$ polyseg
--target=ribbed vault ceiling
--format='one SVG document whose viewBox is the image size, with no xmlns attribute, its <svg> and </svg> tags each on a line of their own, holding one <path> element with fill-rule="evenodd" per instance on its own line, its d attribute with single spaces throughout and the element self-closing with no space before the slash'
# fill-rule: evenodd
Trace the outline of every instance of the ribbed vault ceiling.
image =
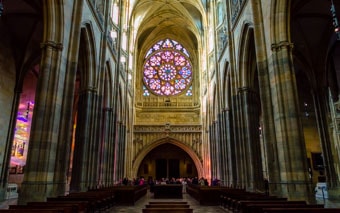
<svg viewBox="0 0 340 213">
<path fill-rule="evenodd" d="M 147 49 L 155 42 L 166 37 L 171 38 L 180 42 L 188 49 L 198 50 L 197 49 L 200 45 L 204 27 L 204 10 L 200 0 L 139 0 L 134 7 L 132 13 L 132 23 L 133 27 L 137 32 L 135 40 L 138 42 L 138 49 Z"/>
</svg>

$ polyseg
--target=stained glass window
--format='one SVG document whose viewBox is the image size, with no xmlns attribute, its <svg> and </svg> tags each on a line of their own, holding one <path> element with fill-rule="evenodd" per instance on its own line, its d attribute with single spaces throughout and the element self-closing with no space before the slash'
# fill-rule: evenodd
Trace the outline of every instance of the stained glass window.
<svg viewBox="0 0 340 213">
<path fill-rule="evenodd" d="M 150 96 L 149 90 L 144 86 L 143 87 L 143 92 L 144 90 L 143 95 L 146 96 Z"/>
<path fill-rule="evenodd" d="M 145 57 L 145 62 L 143 68 L 143 77 L 144 85 L 153 93 L 157 95 L 167 96 L 180 94 L 185 91 L 190 87 L 192 79 L 192 67 L 191 63 L 189 59 L 189 53 L 182 45 L 175 41 L 170 39 L 166 39 L 156 43 L 147 53 Z"/>
</svg>

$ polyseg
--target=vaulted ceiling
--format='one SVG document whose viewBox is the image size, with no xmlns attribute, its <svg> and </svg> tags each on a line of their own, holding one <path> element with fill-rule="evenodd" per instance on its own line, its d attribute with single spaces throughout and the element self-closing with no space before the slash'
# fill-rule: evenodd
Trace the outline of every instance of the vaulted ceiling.
<svg viewBox="0 0 340 213">
<path fill-rule="evenodd" d="M 184 45 L 188 50 L 197 50 L 202 45 L 202 41 L 205 23 L 205 9 L 200 0 L 186 0 L 188 1 L 181 0 L 177 1 L 171 0 L 138 0 L 133 8 L 131 16 L 131 25 L 137 31 L 135 39 L 139 49 L 148 48 L 156 41 L 167 37 L 176 40 Z"/>
<path fill-rule="evenodd" d="M 339 41 L 336 41 L 336 35 L 334 32 L 333 22 L 330 9 L 331 7 L 331 1 L 313 0 L 296 0 L 291 2 L 291 37 L 294 48 L 293 48 L 295 63 L 295 70 L 297 74 L 297 81 L 301 89 L 305 89 L 305 94 L 310 96 L 310 89 L 316 90 L 330 86 L 334 90 L 339 90 L 338 87 L 336 77 L 340 78 L 340 62 L 334 60 L 334 68 L 329 67 L 330 61 L 330 56 L 339 55 L 339 48 L 333 48 L 339 45 Z M 340 5 L 338 1 L 334 1 L 338 17 L 340 14 Z"/>
</svg>

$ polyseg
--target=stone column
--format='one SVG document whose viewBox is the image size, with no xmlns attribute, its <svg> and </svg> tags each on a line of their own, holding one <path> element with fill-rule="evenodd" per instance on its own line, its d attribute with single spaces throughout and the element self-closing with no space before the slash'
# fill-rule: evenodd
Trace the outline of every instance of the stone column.
<svg viewBox="0 0 340 213">
<path fill-rule="evenodd" d="M 335 189 L 339 187 L 338 179 L 334 165 L 334 161 L 332 151 L 332 146 L 329 133 L 328 125 L 329 121 L 328 122 L 327 112 L 328 94 L 327 89 L 320 89 L 316 91 L 312 91 L 313 99 L 314 103 L 317 122 L 320 138 L 321 144 L 326 175 L 327 180 L 326 180 L 329 189 Z M 337 195 L 334 196 L 337 197 Z"/>
<path fill-rule="evenodd" d="M 232 161 L 233 173 L 233 186 L 238 188 L 241 184 L 242 172 L 242 164 L 241 147 L 240 143 L 241 139 L 239 130 L 241 125 L 240 122 L 239 110 L 240 112 L 239 106 L 240 106 L 237 95 L 234 95 L 232 99 L 231 117 L 232 126 L 231 131 L 233 136 L 231 142 L 231 149 L 230 151 L 232 156 L 230 157 L 234 160 Z"/>
<path fill-rule="evenodd" d="M 114 170 L 114 180 L 117 181 L 122 177 L 119 177 L 119 169 L 120 151 L 120 136 L 121 138 L 120 131 L 120 121 L 116 121 L 115 124 L 115 146 L 115 153 Z"/>
<path fill-rule="evenodd" d="M 246 116 L 243 108 L 245 107 L 247 103 L 243 96 L 242 92 L 242 88 L 238 90 L 237 99 L 237 108 L 238 110 L 237 117 L 238 115 L 237 124 L 236 130 L 237 134 L 237 140 L 236 147 L 238 151 L 238 157 L 237 155 L 238 162 L 238 166 L 237 170 L 238 174 L 238 186 L 244 188 L 249 184 L 247 182 L 248 178 L 247 176 L 248 172 L 248 168 L 246 151 L 246 147 L 247 127 L 245 123 L 247 121 L 245 120 Z"/>
<path fill-rule="evenodd" d="M 234 138 L 231 112 L 228 108 L 224 112 L 225 118 L 226 146 L 226 182 L 227 186 L 234 186 L 234 180 L 236 180 L 236 176 L 235 165 L 236 165 L 235 160 L 235 155 Z"/>
<path fill-rule="evenodd" d="M 114 113 L 113 108 L 110 113 L 109 119 L 108 138 L 108 156 L 107 163 L 108 161 L 107 170 L 107 179 L 109 184 L 112 185 L 114 184 L 114 175 L 113 177 L 114 172 L 114 168 L 115 150 L 115 130 Z"/>
<path fill-rule="evenodd" d="M 220 114 L 219 118 L 220 122 L 219 121 L 220 125 L 221 148 L 221 176 L 216 178 L 222 179 L 221 180 L 224 186 L 225 184 L 226 186 L 227 172 L 227 167 L 228 169 L 227 160 L 227 149 L 226 130 L 226 121 L 225 110 L 223 110 Z"/>
<path fill-rule="evenodd" d="M 40 45 L 43 51 L 41 65 L 40 75 L 38 81 L 38 86 L 35 101 L 34 115 L 32 119 L 32 123 L 30 137 L 30 143 L 27 158 L 25 173 L 18 202 L 20 204 L 24 204 L 28 201 L 44 201 L 46 197 L 54 195 L 53 191 L 58 183 L 54 182 L 54 174 L 56 166 L 56 158 L 58 145 L 59 135 L 62 95 L 62 89 L 61 85 L 64 83 L 63 73 L 59 68 L 62 49 L 62 44 L 52 41 L 46 41 Z"/>
<path fill-rule="evenodd" d="M 110 138 L 111 132 L 110 132 L 112 121 L 111 123 L 112 115 L 112 108 L 106 108 L 104 109 L 103 118 L 103 126 L 102 137 L 103 139 L 101 143 L 102 143 L 101 152 L 101 167 L 100 176 L 101 174 L 100 181 L 102 185 L 106 186 L 111 183 L 110 178 L 110 172 L 109 174 L 110 166 L 110 157 L 112 157 L 110 151 L 111 143 L 111 136 Z"/>
<path fill-rule="evenodd" d="M 14 95 L 12 102 L 12 106 L 18 106 L 16 107 L 12 107 L 8 131 L 8 135 L 6 140 L 6 144 L 5 148 L 0 155 L 5 155 L 4 160 L 1 165 L 1 159 L 0 162 L 0 167 L 1 171 L 0 176 L 0 201 L 4 200 L 6 199 L 7 187 L 9 171 L 8 172 L 11 158 L 11 153 L 13 142 L 14 135 L 15 131 L 16 122 L 20 97 L 22 91 L 16 91 Z"/>
<path fill-rule="evenodd" d="M 94 128 L 95 124 L 94 113 L 94 105 L 96 102 L 97 91 L 93 89 L 89 89 L 82 92 L 79 96 L 78 108 L 77 123 L 74 153 L 72 171 L 72 176 L 70 186 L 70 191 L 85 191 L 89 188 L 94 188 L 96 185 L 94 180 L 97 180 L 97 173 L 98 163 L 96 158 L 97 156 L 96 152 L 98 152 L 95 143 L 98 143 L 98 141 L 93 139 Z"/>
<path fill-rule="evenodd" d="M 242 129 L 246 130 L 244 137 L 245 153 L 242 155 L 245 157 L 246 179 L 247 186 L 246 186 L 249 191 L 253 191 L 257 189 L 261 189 L 263 184 L 262 166 L 261 159 L 261 154 L 259 132 L 259 114 L 260 104 L 259 95 L 250 89 L 248 88 L 242 88 L 239 92 L 242 97 L 243 101 L 242 105 L 243 109 L 243 113 L 244 125 Z"/>
<path fill-rule="evenodd" d="M 209 128 L 209 133 L 210 149 L 210 158 L 211 172 L 211 176 L 215 176 L 216 167 L 215 164 L 216 155 L 215 150 L 215 142 L 216 144 L 215 137 L 214 138 L 215 134 L 214 124 L 212 123 Z"/>
<path fill-rule="evenodd" d="M 122 178 L 123 178 L 125 171 L 124 172 L 126 160 L 126 155 L 125 151 L 126 145 L 126 127 L 122 122 L 121 130 L 120 135 L 121 133 L 120 150 L 121 150 L 120 153 L 121 155 L 119 163 L 120 162 L 124 162 L 119 164 L 120 166 L 120 172 L 119 177 Z"/>
<path fill-rule="evenodd" d="M 302 126 L 299 115 L 297 90 L 293 65 L 292 54 L 292 44 L 286 41 L 283 41 L 272 45 L 273 57 L 273 70 L 271 70 L 271 83 L 273 113 L 275 124 L 276 143 L 274 146 L 278 153 L 279 169 L 280 173 L 278 178 L 279 182 L 270 184 L 275 184 L 281 187 L 281 192 L 280 196 L 283 196 L 293 200 L 296 199 L 300 199 L 311 200 L 312 193 L 310 183 L 308 176 L 306 151 L 303 134 Z M 269 170 L 270 175 L 275 175 L 270 171 Z"/>
<path fill-rule="evenodd" d="M 216 164 L 216 173 L 215 177 L 211 177 L 214 178 L 221 178 L 222 170 L 222 158 L 223 160 L 221 153 L 222 155 L 221 149 L 222 151 L 222 146 L 221 129 L 221 122 L 219 118 L 215 123 L 215 129 L 216 147 L 216 157 L 218 158 L 215 158 Z"/>
</svg>

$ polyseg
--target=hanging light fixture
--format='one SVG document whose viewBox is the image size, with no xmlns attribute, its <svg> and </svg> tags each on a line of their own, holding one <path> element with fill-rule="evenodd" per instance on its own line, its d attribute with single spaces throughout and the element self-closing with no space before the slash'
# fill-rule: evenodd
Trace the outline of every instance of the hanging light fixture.
<svg viewBox="0 0 340 213">
<path fill-rule="evenodd" d="M 2 0 L 0 0 L 0 18 L 2 16 L 4 8 L 3 5 Z"/>
<path fill-rule="evenodd" d="M 334 6 L 333 0 L 331 0 L 331 6 L 330 10 L 332 14 L 332 15 L 334 30 L 337 36 L 337 40 L 340 40 L 340 30 L 339 23 L 336 13 L 335 4 Z"/>
</svg>

